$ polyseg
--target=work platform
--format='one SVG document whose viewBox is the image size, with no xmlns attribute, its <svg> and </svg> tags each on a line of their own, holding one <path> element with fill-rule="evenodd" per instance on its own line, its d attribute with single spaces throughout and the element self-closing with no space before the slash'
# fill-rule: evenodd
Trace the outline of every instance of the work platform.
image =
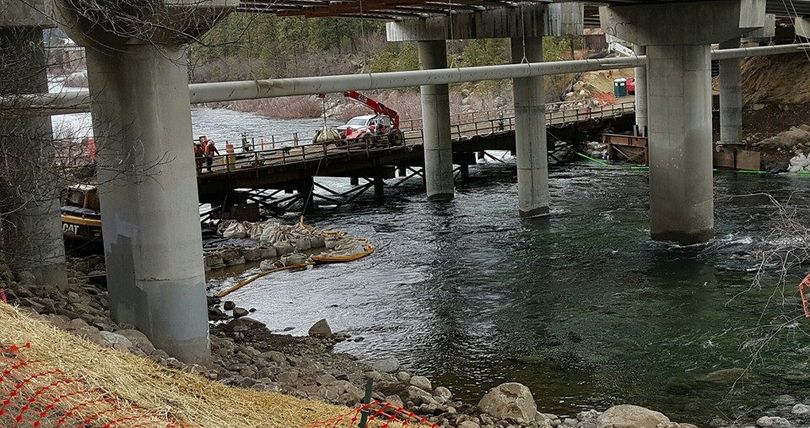
<svg viewBox="0 0 810 428">
<path fill-rule="evenodd" d="M 299 144 L 298 139 L 274 142 L 272 148 L 216 157 L 213 171 L 199 173 L 198 180 L 200 202 L 221 203 L 228 193 L 236 189 L 275 189 L 299 191 L 316 176 L 393 178 L 393 168 L 420 167 L 424 165 L 423 139 L 420 119 L 402 121 L 405 140 L 403 145 L 392 145 L 386 139 L 318 144 Z M 457 165 L 472 165 L 476 163 L 475 154 L 489 150 L 515 151 L 514 129 L 515 121 L 513 110 L 505 110 L 500 112 L 469 113 L 455 116 L 455 124 L 451 127 L 453 146 L 453 163 Z M 574 134 L 589 130 L 596 131 L 615 126 L 631 129 L 634 115 L 634 103 L 626 102 L 599 108 L 550 111 L 546 113 L 547 131 L 551 140 L 568 139 Z"/>
</svg>

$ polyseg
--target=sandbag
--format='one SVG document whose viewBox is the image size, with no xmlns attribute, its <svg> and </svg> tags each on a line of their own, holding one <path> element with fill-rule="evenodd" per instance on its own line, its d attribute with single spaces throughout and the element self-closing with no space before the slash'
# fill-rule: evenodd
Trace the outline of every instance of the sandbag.
<svg viewBox="0 0 810 428">
<path fill-rule="evenodd" d="M 234 222 L 227 227 L 222 234 L 224 238 L 231 239 L 242 239 L 248 236 L 247 230 L 244 225 L 238 222 Z"/>
</svg>

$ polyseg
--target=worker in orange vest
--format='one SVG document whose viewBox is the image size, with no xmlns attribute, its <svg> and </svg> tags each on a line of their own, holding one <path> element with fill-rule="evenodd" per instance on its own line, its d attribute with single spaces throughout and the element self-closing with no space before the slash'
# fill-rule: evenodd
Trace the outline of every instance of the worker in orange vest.
<svg viewBox="0 0 810 428">
<path fill-rule="evenodd" d="M 206 165 L 208 172 L 212 172 L 212 168 L 213 160 L 215 155 L 220 155 L 217 148 L 216 148 L 214 140 L 208 138 L 202 135 L 200 138 L 201 143 L 205 142 L 203 146 Z"/>
</svg>

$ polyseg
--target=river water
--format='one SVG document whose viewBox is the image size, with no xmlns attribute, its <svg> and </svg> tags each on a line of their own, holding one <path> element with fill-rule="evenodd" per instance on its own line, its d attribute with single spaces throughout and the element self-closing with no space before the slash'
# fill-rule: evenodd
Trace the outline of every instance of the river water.
<svg viewBox="0 0 810 428">
<path fill-rule="evenodd" d="M 714 417 L 728 418 L 769 408 L 778 394 L 810 397 L 810 323 L 800 318 L 802 306 L 795 291 L 801 272 L 791 272 L 785 292 L 774 289 L 776 268 L 769 268 L 761 290 L 748 291 L 758 264 L 756 252 L 786 244 L 768 233 L 781 223 L 770 201 L 764 196 L 743 196 L 766 192 L 798 208 L 797 220 L 810 226 L 810 178 L 715 173 L 716 238 L 707 245 L 685 248 L 650 241 L 648 225 L 648 173 L 581 163 L 552 168 L 550 175 L 552 212 L 547 218 L 528 221 L 516 217 L 517 192 L 513 159 L 504 164 L 492 162 L 472 168 L 472 182 L 458 187 L 454 201 L 428 204 L 417 179 L 400 188 L 387 188 L 384 202 L 369 195 L 338 211 L 326 210 L 307 217 L 309 223 L 369 238 L 378 249 L 374 255 L 353 263 L 320 266 L 306 271 L 273 275 L 228 296 L 240 306 L 258 309 L 252 316 L 277 331 L 292 328 L 291 334 L 303 334 L 317 320 L 325 317 L 334 328 L 365 340 L 340 343 L 336 349 L 367 359 L 396 356 L 408 371 L 428 375 L 438 384 L 449 386 L 459 396 L 474 403 L 487 389 L 504 381 L 518 381 L 530 387 L 541 411 L 563 414 L 628 402 L 659 410 L 678 420 L 705 424 Z M 238 140 L 242 131 L 251 136 L 299 133 L 307 136 L 321 125 L 319 120 L 277 121 L 250 114 L 197 108 L 192 111 L 195 135 L 206 134 L 222 144 L 225 139 Z M 323 179 L 334 188 L 347 188 L 346 179 Z M 750 367 L 750 373 L 733 383 L 742 368 Z M 770 341 L 760 340 L 779 329 Z"/>
</svg>

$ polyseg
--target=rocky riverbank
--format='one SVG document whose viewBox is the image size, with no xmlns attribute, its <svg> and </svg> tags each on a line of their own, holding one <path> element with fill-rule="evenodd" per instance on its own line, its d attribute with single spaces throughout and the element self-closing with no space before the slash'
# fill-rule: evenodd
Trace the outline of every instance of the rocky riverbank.
<svg viewBox="0 0 810 428">
<path fill-rule="evenodd" d="M 590 410 L 566 417 L 538 412 L 531 390 L 518 383 L 506 383 L 492 389 L 477 403 L 466 403 L 456 399 L 449 389 L 432 383 L 427 377 L 413 375 L 402 369 L 397 359 L 391 358 L 364 363 L 347 354 L 333 352 L 333 346 L 342 340 L 363 340 L 332 331 L 325 319 L 312 326 L 306 338 L 272 333 L 260 322 L 248 317 L 255 309 L 240 308 L 231 302 L 209 297 L 209 316 L 211 323 L 212 360 L 204 365 L 187 365 L 156 349 L 144 335 L 130 326 L 116 324 L 110 318 L 106 302 L 106 292 L 94 279 L 104 266 L 97 257 L 73 262 L 69 286 L 65 289 L 36 284 L 32 275 L 24 272 L 14 275 L 0 267 L 0 283 L 10 303 L 29 309 L 61 329 L 101 345 L 143 356 L 166 366 L 195 373 L 212 380 L 239 387 L 281 392 L 295 396 L 350 406 L 358 405 L 363 395 L 363 386 L 367 377 L 374 380 L 373 398 L 407 407 L 442 427 L 477 428 L 511 427 L 570 428 L 646 427 L 688 428 L 694 425 L 673 422 L 663 414 L 635 406 L 615 406 L 603 412 Z M 790 397 L 783 397 L 780 409 L 755 421 L 758 427 L 807 426 L 810 408 Z M 720 420 L 712 426 L 745 426 Z"/>
</svg>

